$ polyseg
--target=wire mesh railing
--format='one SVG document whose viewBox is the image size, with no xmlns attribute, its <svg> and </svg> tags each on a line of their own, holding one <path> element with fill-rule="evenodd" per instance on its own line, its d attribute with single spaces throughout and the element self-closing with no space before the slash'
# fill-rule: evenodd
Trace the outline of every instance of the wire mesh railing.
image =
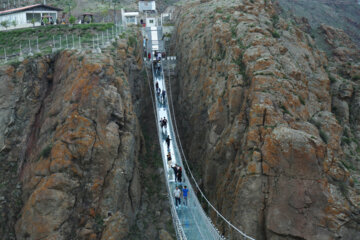
<svg viewBox="0 0 360 240">
<path fill-rule="evenodd" d="M 177 154 L 182 156 L 179 158 L 184 160 L 186 167 L 190 175 L 191 182 L 195 185 L 196 189 L 199 193 L 199 197 L 204 200 L 204 201 L 207 206 L 208 211 L 211 211 L 215 214 L 210 214 L 216 216 L 217 226 L 221 226 L 224 228 L 228 227 L 228 231 L 223 231 L 227 233 L 226 236 L 230 239 L 241 239 L 256 240 L 249 236 L 235 226 L 222 215 L 211 203 L 206 197 L 204 193 L 201 189 L 192 173 L 184 152 L 178 132 L 178 129 L 176 121 L 176 115 L 174 109 L 172 97 L 172 93 L 170 79 L 170 67 L 167 65 L 169 83 L 168 94 L 171 104 L 168 109 L 171 114 L 171 121 L 174 120 L 174 129 L 173 134 L 176 136 L 172 137 L 179 143 L 179 148 L 177 148 Z M 220 234 L 216 227 L 214 224 L 214 229 Z M 207 214 L 203 211 L 204 215 L 209 215 L 209 213 Z M 199 202 L 201 209 L 203 209 L 200 203 Z M 180 154 L 179 149 L 182 153 Z M 210 219 L 208 220 L 212 223 Z"/>
<path fill-rule="evenodd" d="M 166 185 L 168 193 L 168 197 L 170 202 L 170 209 L 172 217 L 174 227 L 177 238 L 177 239 L 182 240 L 187 240 L 187 238 L 184 232 L 179 218 L 176 211 L 175 207 L 172 203 L 174 202 L 174 198 L 171 193 L 171 188 L 169 183 L 167 179 L 167 175 L 165 170 L 164 172 Z M 151 85 L 148 71 L 146 67 L 145 67 L 149 89 L 153 107 L 156 123 L 158 134 L 158 139 L 161 144 L 161 137 L 159 125 L 158 126 L 159 119 L 157 111 L 156 112 L 157 108 L 156 95 L 154 101 L 154 96 Z M 163 156 L 162 158 L 164 166 L 166 166 L 165 158 Z M 162 153 L 164 151 L 163 146 L 164 145 L 160 144 Z M 154 72 L 153 69 L 152 67 L 152 72 Z"/>
<path fill-rule="evenodd" d="M 69 30 L 68 28 L 60 27 L 55 31 L 51 32 L 54 28 L 49 27 L 49 35 L 39 31 L 38 35 L 27 28 L 25 33 L 29 32 L 28 39 L 18 39 L 22 31 L 14 30 L 13 34 L 7 33 L 9 35 L 9 39 L 4 35 L 0 43 L 0 64 L 4 64 L 14 62 L 21 61 L 28 57 L 36 55 L 48 54 L 65 49 L 89 50 L 93 50 L 93 52 L 100 52 L 100 49 L 108 47 L 114 39 L 122 35 L 127 30 L 126 27 L 120 24 L 93 24 L 94 28 L 91 28 L 80 31 L 77 29 L 73 29 Z M 80 26 L 78 27 L 82 28 L 84 27 Z"/>
<path fill-rule="evenodd" d="M 170 167 L 166 157 L 167 149 L 165 144 L 164 146 L 165 136 L 163 130 L 159 128 L 159 119 L 165 116 L 168 120 L 167 134 L 169 135 L 172 140 L 172 148 L 171 148 L 173 159 L 180 166 L 185 169 L 181 159 L 182 158 L 179 150 L 177 140 L 174 131 L 169 108 L 168 109 L 169 103 L 167 97 L 161 104 L 158 98 L 154 103 L 156 111 L 155 113 L 158 133 L 165 173 L 166 182 L 169 195 L 171 210 L 173 217 L 174 224 L 178 239 L 204 239 L 208 240 L 217 239 L 225 239 L 212 223 L 210 218 L 206 214 L 196 196 L 185 170 L 183 172 L 183 183 L 176 183 L 173 178 L 175 177 Z M 177 209 L 175 207 L 175 200 L 172 194 L 176 186 L 181 187 L 186 184 L 190 194 L 187 202 L 187 206 Z M 153 88 L 155 89 L 157 81 L 164 90 L 166 88 L 164 78 L 163 68 L 162 67 L 159 75 L 156 75 L 153 70 Z M 154 95 L 156 100 L 156 94 L 154 90 Z"/>
</svg>

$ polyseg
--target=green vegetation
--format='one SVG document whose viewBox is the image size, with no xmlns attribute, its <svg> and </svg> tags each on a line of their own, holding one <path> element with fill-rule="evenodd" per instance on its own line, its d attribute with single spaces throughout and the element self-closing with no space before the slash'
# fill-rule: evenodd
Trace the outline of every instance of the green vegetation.
<svg viewBox="0 0 360 240">
<path fill-rule="evenodd" d="M 301 104 L 304 105 L 305 105 L 305 102 L 303 98 L 299 95 L 298 97 Z"/>
<path fill-rule="evenodd" d="M 336 78 L 331 75 L 330 73 L 328 76 L 331 84 L 335 83 L 336 82 Z"/>
<path fill-rule="evenodd" d="M 74 16 L 70 16 L 69 21 L 70 24 L 74 24 L 76 20 L 76 18 Z"/>
<path fill-rule="evenodd" d="M 236 25 L 232 25 L 231 28 L 231 30 L 232 38 L 236 38 L 237 36 L 237 27 L 236 29 L 237 26 Z"/>
<path fill-rule="evenodd" d="M 353 79 L 355 81 L 360 80 L 360 75 L 356 75 L 352 77 L 352 81 Z"/>
<path fill-rule="evenodd" d="M 276 38 L 280 38 L 280 34 L 276 31 L 272 31 L 274 32 L 271 32 L 273 37 Z"/>
<path fill-rule="evenodd" d="M 92 46 L 92 38 L 98 34 L 100 37 L 102 32 L 106 35 L 106 30 L 111 30 L 114 25 L 111 23 L 95 23 L 91 24 L 72 25 L 74 27 L 70 27 L 67 25 L 52 25 L 35 27 L 31 28 L 17 29 L 1 32 L 0 37 L 0 56 L 4 56 L 4 49 L 5 47 L 8 56 L 19 54 L 19 47 L 21 43 L 25 54 L 30 40 L 33 49 L 36 49 L 36 42 L 38 37 L 39 47 L 43 54 L 51 53 L 52 49 L 53 39 L 54 36 L 56 48 L 59 46 L 60 37 L 61 35 L 61 40 L 62 46 L 66 46 L 66 34 L 68 37 L 68 45 L 72 47 L 72 35 L 74 36 L 75 46 L 77 48 L 79 36 L 81 37 L 81 44 L 84 46 Z"/>
<path fill-rule="evenodd" d="M 319 130 L 319 134 L 323 141 L 327 144 L 328 142 L 328 137 L 326 133 L 321 129 Z"/>
<path fill-rule="evenodd" d="M 223 9 L 219 7 L 218 6 L 215 10 L 216 13 L 222 14 L 223 13 Z"/>
<path fill-rule="evenodd" d="M 349 196 L 348 195 L 348 187 L 345 182 L 341 182 L 343 181 L 339 182 L 339 187 L 340 191 L 343 195 L 345 197 Z"/>
<path fill-rule="evenodd" d="M 244 83 L 245 81 L 246 86 L 249 86 L 250 84 L 250 80 L 247 74 L 246 73 L 246 66 L 243 62 L 243 52 L 242 55 L 241 53 L 237 59 L 233 59 L 233 62 L 239 66 L 239 69 L 240 73 L 243 77 Z"/>
<path fill-rule="evenodd" d="M 47 146 L 42 150 L 40 155 L 44 158 L 48 158 L 50 155 L 52 148 L 52 144 L 50 144 Z"/>
<path fill-rule="evenodd" d="M 273 27 L 277 27 L 275 26 L 278 24 L 279 20 L 279 16 L 277 15 L 273 15 L 271 18 L 272 23 Z"/>
<path fill-rule="evenodd" d="M 102 232 L 104 228 L 104 222 L 102 216 L 99 214 L 98 213 L 95 217 L 95 231 L 98 233 Z"/>
<path fill-rule="evenodd" d="M 2 21 L 1 23 L 0 21 L 0 25 L 6 29 L 8 28 L 10 24 L 9 21 Z"/>
<path fill-rule="evenodd" d="M 342 142 L 349 145 L 351 142 L 349 138 L 344 136 L 343 136 L 341 140 L 342 140 Z"/>
<path fill-rule="evenodd" d="M 129 36 L 128 38 L 128 42 L 129 46 L 134 47 L 136 47 L 137 41 L 137 39 L 133 36 Z"/>
<path fill-rule="evenodd" d="M 44 25 L 48 25 L 49 23 L 49 21 L 47 17 L 44 17 L 46 18 L 42 18 L 44 19 L 42 20 L 44 24 Z"/>
<path fill-rule="evenodd" d="M 288 114 L 292 116 L 292 115 L 287 109 L 284 105 L 281 105 L 280 107 L 283 111 L 283 113 Z"/>
</svg>

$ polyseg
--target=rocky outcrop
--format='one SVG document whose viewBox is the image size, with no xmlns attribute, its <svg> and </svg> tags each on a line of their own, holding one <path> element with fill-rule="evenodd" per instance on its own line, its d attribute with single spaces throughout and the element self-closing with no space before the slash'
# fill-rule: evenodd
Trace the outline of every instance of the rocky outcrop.
<svg viewBox="0 0 360 240">
<path fill-rule="evenodd" d="M 125 239 L 144 239 L 133 236 L 133 228 L 137 229 L 138 215 L 143 212 L 144 205 L 152 200 L 154 212 L 162 208 L 158 223 L 137 231 L 138 235 L 146 231 L 152 234 L 149 239 L 156 239 L 164 228 L 171 232 L 171 220 L 168 209 L 163 209 L 167 204 L 167 198 L 158 199 L 167 191 L 158 185 L 158 193 L 149 198 L 144 178 L 151 174 L 152 179 L 157 180 L 164 176 L 161 172 L 144 174 L 143 161 L 149 161 L 147 151 L 138 118 L 144 110 L 135 100 L 133 86 L 146 83 L 141 68 L 142 62 L 135 44 L 129 45 L 125 39 L 121 39 L 115 44 L 116 48 L 107 49 L 103 54 L 92 54 L 88 52 L 64 51 L 55 55 L 26 60 L 22 63 L 1 67 L 0 72 L 1 89 L 0 130 L 0 156 L 1 172 L 0 207 L 1 211 L 0 232 L 1 239 Z M 146 215 L 142 222 L 150 222 Z M 151 171 L 153 166 L 148 164 L 147 169 Z M 159 151 L 155 144 L 153 152 Z"/>
<path fill-rule="evenodd" d="M 4 99 L 14 106 L 7 118 L 16 122 L 8 124 L 5 137 L 8 161 L 20 159 L 18 167 L 23 190 L 22 197 L 24 204 L 15 227 L 17 239 L 67 239 L 71 236 L 78 239 L 96 239 L 104 227 L 103 219 L 109 211 L 115 213 L 120 212 L 133 222 L 141 198 L 138 169 L 138 160 L 141 136 L 136 116 L 132 109 L 129 88 L 125 86 L 126 77 L 117 75 L 112 66 L 107 66 L 111 58 L 102 57 L 98 59 L 76 54 L 68 50 L 50 59 L 40 59 L 35 62 L 26 62 L 17 67 L 7 67 L 4 71 L 3 79 L 6 84 L 17 82 L 11 95 L 16 100 Z"/>
<path fill-rule="evenodd" d="M 342 144 L 344 128 L 332 111 L 332 86 L 329 77 L 329 65 L 327 55 L 316 49 L 314 40 L 294 25 L 277 16 L 270 1 L 228 1 L 192 2 L 182 7 L 178 17 L 176 33 L 178 76 L 173 86 L 176 101 L 176 111 L 181 123 L 181 136 L 195 172 L 207 194 L 223 214 L 238 227 L 257 239 L 359 239 L 360 226 L 359 187 L 354 184 L 354 173 L 346 167 L 346 152 Z M 338 88 L 344 98 L 352 98 L 352 88 L 346 85 Z M 234 233 L 229 233 L 226 226 L 222 231 L 232 239 L 241 239 Z M 354 148 L 360 147 L 356 142 Z M 360 154 L 353 152 L 356 157 Z"/>
<path fill-rule="evenodd" d="M 357 0 L 327 1 L 315 1 L 307 0 L 297 1 L 277 0 L 279 1 L 272 1 L 281 8 L 281 15 L 290 17 L 291 21 L 295 18 L 304 18 L 308 19 L 308 22 L 311 27 L 313 32 L 324 23 L 332 27 L 341 29 L 360 47 L 360 42 L 360 5 Z"/>
<path fill-rule="evenodd" d="M 146 80 L 146 73 L 142 68 L 141 50 L 136 42 L 136 31 L 129 29 L 119 40 L 100 54 L 92 54 L 86 51 L 65 51 L 52 55 L 30 59 L 0 68 L 0 81 L 3 86 L 0 91 L 0 239 L 153 239 L 174 237 L 163 174 L 161 170 L 162 164 L 156 133 L 152 131 L 155 127 L 149 99 L 149 92 Z"/>
</svg>

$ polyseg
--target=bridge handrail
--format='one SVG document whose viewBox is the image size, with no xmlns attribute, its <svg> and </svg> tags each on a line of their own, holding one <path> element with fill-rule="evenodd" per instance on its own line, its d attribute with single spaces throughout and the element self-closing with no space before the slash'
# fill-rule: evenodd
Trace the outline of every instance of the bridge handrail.
<svg viewBox="0 0 360 240">
<path fill-rule="evenodd" d="M 224 238 L 217 229 L 215 225 L 213 224 L 211 220 L 206 214 L 200 203 L 195 195 L 194 196 L 195 203 L 203 216 L 203 219 L 205 219 L 207 224 L 211 224 L 209 225 L 208 225 L 208 229 L 212 231 L 213 236 L 217 236 L 216 239 L 224 239 Z M 168 112 L 168 116 L 170 116 L 168 120 L 168 128 L 171 129 L 173 125 L 169 107 L 168 109 L 167 107 L 166 110 Z M 178 147 L 174 147 L 175 154 L 177 153 L 178 156 L 180 161 L 180 165 L 184 168 L 184 167 L 181 155 L 178 149 Z M 189 179 L 187 176 L 186 171 L 183 171 L 183 177 L 186 182 L 186 180 L 190 183 L 188 180 Z M 166 86 L 165 81 L 165 79 L 163 69 L 163 65 L 161 68 L 161 74 L 163 77 L 165 86 Z M 174 146 L 178 146 L 176 136 L 173 139 L 173 144 Z M 189 192 L 196 193 L 193 189 L 191 184 L 189 184 Z M 169 106 L 168 97 L 166 97 L 166 105 Z"/>
<path fill-rule="evenodd" d="M 174 200 L 172 195 L 171 192 L 170 186 L 167 180 L 166 171 L 164 170 L 165 181 L 166 183 L 168 195 L 170 203 L 170 208 L 176 235 L 178 239 L 183 240 L 187 240 L 186 236 L 183 229 L 175 208 L 173 204 Z M 156 109 L 156 100 L 154 104 L 154 97 L 152 93 L 152 90 L 149 78 L 147 67 L 145 67 L 145 69 L 147 77 L 147 81 L 149 85 L 149 89 L 151 97 L 153 107 L 154 115 L 156 119 L 156 125 L 158 133 L 158 138 L 160 144 L 161 142 L 159 125 L 158 124 L 158 117 Z M 164 163 L 164 158 L 162 158 L 164 167 L 166 166 L 165 161 Z M 161 143 L 160 145 L 161 149 L 163 148 Z M 153 67 L 152 65 L 152 69 L 153 71 Z"/>
<path fill-rule="evenodd" d="M 171 107 L 173 114 L 172 114 L 174 119 L 175 133 L 176 136 L 179 140 L 180 145 L 180 149 L 184 158 L 186 166 L 195 185 L 202 197 L 206 202 L 214 211 L 221 218 L 232 228 L 240 234 L 247 239 L 252 240 L 256 240 L 243 232 L 235 226 L 220 213 L 211 203 L 206 197 L 205 195 L 199 186 L 194 176 L 193 175 L 184 152 L 181 142 L 177 125 L 176 116 L 174 110 L 173 101 L 172 101 L 171 102 Z M 170 73 L 169 76 L 169 88 L 168 95 L 170 95 L 172 100 L 172 92 L 171 88 L 170 77 Z"/>
</svg>

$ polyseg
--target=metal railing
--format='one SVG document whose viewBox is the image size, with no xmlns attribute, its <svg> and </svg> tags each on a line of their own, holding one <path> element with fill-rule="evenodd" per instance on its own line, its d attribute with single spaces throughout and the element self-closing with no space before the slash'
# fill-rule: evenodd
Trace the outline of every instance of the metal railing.
<svg viewBox="0 0 360 240">
<path fill-rule="evenodd" d="M 173 219 L 178 239 L 204 239 L 208 240 L 215 239 L 225 239 L 212 222 L 205 212 L 200 202 L 197 197 L 190 181 L 191 179 L 195 186 L 196 190 L 200 193 L 200 197 L 204 200 L 209 207 L 209 209 L 215 212 L 217 217 L 221 219 L 225 225 L 229 227 L 229 230 L 235 233 L 237 239 L 243 239 L 256 240 L 240 230 L 224 217 L 210 202 L 200 188 L 192 173 L 182 147 L 178 132 L 173 104 L 171 103 L 171 107 L 173 114 L 171 114 L 168 97 L 167 96 L 163 103 L 156 99 L 156 94 L 153 90 L 152 98 L 156 119 L 159 140 L 161 148 L 163 162 L 165 171 L 164 171 Z M 182 167 L 184 183 L 178 184 L 172 181 L 171 168 L 169 173 L 168 171 L 169 167 L 168 165 L 164 143 L 163 131 L 159 126 L 159 118 L 163 117 L 165 115 L 168 121 L 167 134 L 172 138 L 172 155 L 176 163 Z M 174 197 L 172 196 L 175 186 L 185 185 L 185 182 L 188 187 L 189 191 L 188 206 L 181 209 L 175 209 Z M 150 61 L 152 67 L 153 79 L 153 88 L 155 90 L 156 80 L 163 89 L 166 89 L 166 84 L 162 65 L 159 75 L 155 74 L 153 65 Z M 171 87 L 168 95 L 172 98 L 171 93 Z M 185 161 L 186 171 L 184 167 L 183 160 Z M 187 175 L 187 171 L 191 178 L 189 179 Z M 155 101 L 154 103 L 153 96 L 155 96 Z M 188 225 L 192 223 L 192 227 Z"/>
<path fill-rule="evenodd" d="M 12 45 L 11 47 L 1 46 L 0 51 L 0 64 L 4 64 L 15 61 L 21 61 L 28 57 L 31 57 L 38 54 L 50 54 L 50 53 L 66 49 L 89 50 L 93 50 L 94 53 L 99 51 L 100 49 L 108 47 L 113 40 L 126 31 L 126 28 L 120 24 L 116 24 L 108 29 L 101 31 L 96 31 L 90 30 L 81 35 L 69 34 L 55 35 L 43 37 L 33 37 L 19 43 L 18 47 Z"/>
</svg>

